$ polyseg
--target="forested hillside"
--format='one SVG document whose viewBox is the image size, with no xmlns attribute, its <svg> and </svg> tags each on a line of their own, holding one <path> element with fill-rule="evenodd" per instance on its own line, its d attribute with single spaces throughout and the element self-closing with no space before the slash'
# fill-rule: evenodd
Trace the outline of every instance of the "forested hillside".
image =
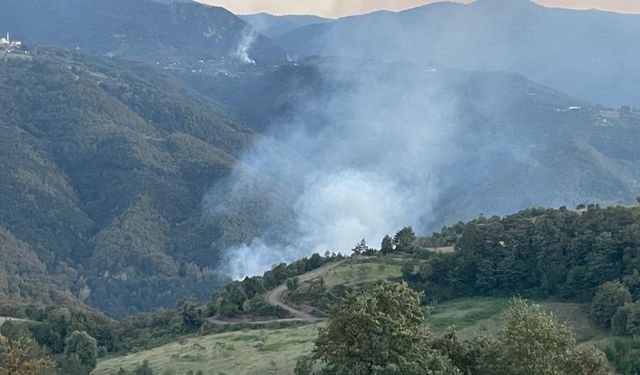
<svg viewBox="0 0 640 375">
<path fill-rule="evenodd" d="M 266 69 L 246 70 L 233 77 L 221 77 L 195 82 L 195 76 L 184 77 L 209 98 L 197 94 L 163 71 L 134 63 L 111 61 L 56 50 L 36 49 L 26 56 L 4 59 L 1 64 L 3 145 L 2 212 L 0 225 L 11 239 L 5 246 L 28 249 L 30 255 L 19 261 L 34 260 L 39 267 L 23 267 L 9 259 L 7 278 L 19 274 L 32 280 L 20 288 L 26 296 L 36 296 L 34 276 L 55 275 L 43 281 L 107 312 L 119 315 L 171 304 L 188 294 L 204 299 L 218 283 L 213 271 L 220 263 L 221 251 L 259 237 L 276 244 L 290 241 L 301 228 L 294 207 L 301 177 L 281 179 L 278 168 L 294 165 L 300 169 L 316 157 L 294 144 L 280 145 L 237 124 L 231 117 L 244 119 L 261 132 L 272 133 L 262 120 L 299 117 L 296 106 L 358 88 L 366 75 L 326 81 L 326 72 L 339 65 L 341 69 L 357 69 L 354 61 L 313 60 Z M 385 65 L 370 64 L 367 72 L 384 80 L 410 81 L 433 88 L 428 95 L 444 92 L 456 97 L 456 122 L 460 136 L 455 143 L 464 146 L 467 153 L 461 159 L 454 154 L 442 167 L 444 192 L 424 227 L 450 223 L 485 212 L 502 214 L 532 203 L 557 205 L 577 203 L 591 199 L 603 202 L 626 202 L 636 195 L 638 175 L 634 142 L 640 127 L 632 113 L 604 123 L 600 107 L 592 106 L 530 82 L 518 75 L 470 73 L 444 69 L 427 73 L 416 67 L 403 65 L 392 71 Z M 263 165 L 237 164 L 256 143 L 270 165 L 269 170 L 255 171 Z M 323 116 L 313 112 L 305 125 L 320 132 L 335 129 L 333 113 Z M 274 94 L 250 90 L 259 81 Z M 353 151 L 370 152 L 353 141 Z M 289 122 L 292 132 L 301 122 Z M 341 249 L 307 249 L 308 252 Z M 293 96 L 304 88 L 305 95 Z M 492 96 L 483 95 L 490 88 Z"/>
<path fill-rule="evenodd" d="M 217 181 L 229 176 L 238 156 L 256 136 L 224 115 L 217 104 L 199 96 L 162 71 L 131 63 L 113 62 L 55 50 L 35 49 L 26 57 L 10 57 L 0 62 L 0 113 L 2 166 L 1 172 L 0 221 L 3 253 L 12 255 L 1 259 L 8 277 L 23 275 L 25 286 L 14 282 L 2 289 L 11 295 L 39 299 L 35 282 L 52 283 L 91 305 L 113 314 L 125 314 L 169 304 L 190 294 L 207 296 L 218 282 L 211 269 L 217 265 L 219 252 L 228 245 L 258 235 L 261 230 L 255 219 L 247 221 L 257 207 L 247 202 L 224 200 L 224 210 L 203 214 L 201 204 L 206 191 Z M 245 167 L 247 181 L 255 180 L 252 203 L 259 204 L 262 192 L 276 195 L 278 183 Z M 213 199 L 208 204 L 214 208 L 223 202 Z"/>
<path fill-rule="evenodd" d="M 586 201 L 607 204 L 631 203 L 640 190 L 640 156 L 635 145 L 640 138 L 640 112 L 627 107 L 614 109 L 590 103 L 536 83 L 521 75 L 501 72 L 465 71 L 434 65 L 395 63 L 343 58 L 311 58 L 277 66 L 252 68 L 227 75 L 204 76 L 186 72 L 180 75 L 194 89 L 224 105 L 234 115 L 257 131 L 282 140 L 317 166 L 314 170 L 326 168 L 321 150 L 330 150 L 341 157 L 340 163 L 363 171 L 368 162 L 386 155 L 376 166 L 376 172 L 393 174 L 404 168 L 408 172 L 396 177 L 416 196 L 426 196 L 419 174 L 432 172 L 437 178 L 437 201 L 421 207 L 424 215 L 415 229 L 420 232 L 475 217 L 481 213 L 503 215 L 531 206 L 573 206 Z M 392 169 L 384 163 L 407 152 L 406 145 L 423 149 L 405 156 L 402 164 Z M 398 120 L 389 117 L 389 108 L 395 109 Z M 344 139 L 350 139 L 343 149 L 336 147 Z M 269 156 L 259 152 L 257 158 L 269 161 Z M 386 147 L 370 147 L 378 141 Z M 272 169 L 280 168 L 277 163 L 270 163 Z"/>
<path fill-rule="evenodd" d="M 617 280 L 624 281 L 630 289 L 633 299 L 640 298 L 638 287 L 638 268 L 640 240 L 639 212 L 637 208 L 612 207 L 602 208 L 596 205 L 589 205 L 576 211 L 565 209 L 530 209 L 502 218 L 495 217 L 491 218 L 482 217 L 467 223 L 444 228 L 442 232 L 400 248 L 404 251 L 420 251 L 420 246 L 455 246 L 455 252 L 444 254 L 430 254 L 430 260 L 419 268 L 406 268 L 403 275 L 416 289 L 423 290 L 428 299 L 447 299 L 461 296 L 480 295 L 520 295 L 538 298 L 558 298 L 566 300 L 590 301 L 598 287 L 606 282 Z"/>
<path fill-rule="evenodd" d="M 157 2 L 149 0 L 59 0 L 51 1 L 29 0 L 1 0 L 0 6 L 3 10 L 0 14 L 0 24 L 4 30 L 11 31 L 15 38 L 28 42 L 83 50 L 89 53 L 107 56 L 124 58 L 177 69 L 191 69 L 226 68 L 230 65 L 247 63 L 249 59 L 262 63 L 269 63 L 286 59 L 286 52 L 265 37 L 257 33 L 244 21 L 225 9 L 188 1 L 170 2 Z"/>
</svg>

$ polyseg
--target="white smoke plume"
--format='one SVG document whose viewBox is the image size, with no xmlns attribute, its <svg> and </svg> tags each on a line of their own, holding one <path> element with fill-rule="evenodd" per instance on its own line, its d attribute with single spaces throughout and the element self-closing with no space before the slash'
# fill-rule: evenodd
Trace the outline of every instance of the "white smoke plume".
<svg viewBox="0 0 640 375">
<path fill-rule="evenodd" d="M 235 53 L 236 58 L 240 61 L 245 64 L 251 64 L 255 65 L 256 62 L 250 56 L 250 51 L 257 38 L 259 34 L 255 30 L 252 26 L 247 25 L 244 29 L 239 43 Z"/>
<path fill-rule="evenodd" d="M 292 124 L 274 124 L 274 133 L 279 140 L 306 162 L 293 169 L 289 161 L 266 152 L 267 148 L 259 144 L 247 153 L 242 163 L 290 184 L 299 194 L 291 198 L 297 219 L 297 229 L 282 243 L 272 243 L 257 237 L 252 242 L 225 250 L 221 270 L 235 279 L 263 273 L 277 263 L 293 261 L 316 252 L 323 253 L 327 251 L 348 253 L 355 243 L 364 238 L 375 247 L 385 234 L 392 234 L 405 225 L 412 225 L 417 229 L 424 228 L 431 218 L 424 214 L 429 213 L 438 198 L 442 183 L 438 177 L 442 169 L 457 153 L 454 141 L 457 131 L 453 108 L 455 101 L 443 94 L 430 75 L 436 74 L 432 68 L 415 66 L 397 73 L 388 65 L 366 64 L 360 61 L 321 64 L 320 68 L 324 79 L 342 83 L 325 101 L 313 98 L 300 105 L 296 119 Z M 321 127 L 314 123 L 319 118 L 323 119 Z"/>
</svg>

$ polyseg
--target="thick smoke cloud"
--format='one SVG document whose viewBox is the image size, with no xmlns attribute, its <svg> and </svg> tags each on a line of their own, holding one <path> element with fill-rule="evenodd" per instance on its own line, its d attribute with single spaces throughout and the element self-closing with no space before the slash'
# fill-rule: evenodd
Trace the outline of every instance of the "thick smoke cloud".
<svg viewBox="0 0 640 375">
<path fill-rule="evenodd" d="M 318 64 L 323 79 L 335 88 L 324 98 L 312 97 L 298 104 L 295 119 L 290 123 L 273 123 L 273 135 L 306 162 L 293 166 L 279 155 L 265 152 L 268 148 L 259 143 L 245 155 L 243 163 L 290 185 L 298 196 L 290 197 L 296 217 L 297 230 L 291 232 L 283 243 L 268 243 L 267 239 L 257 238 L 250 243 L 226 250 L 221 270 L 235 279 L 262 273 L 276 263 L 292 261 L 316 252 L 330 251 L 348 253 L 355 243 L 364 237 L 375 247 L 384 235 L 393 233 L 404 225 L 413 225 L 416 229 L 424 228 L 432 218 L 428 215 L 439 196 L 442 183 L 438 178 L 440 170 L 458 154 L 453 142 L 457 132 L 454 107 L 456 102 L 444 93 L 433 78 L 438 72 L 429 66 L 397 66 L 336 59 Z"/>
<path fill-rule="evenodd" d="M 485 1 L 467 7 L 445 4 L 400 15 L 379 14 L 339 21 L 329 32 L 319 34 L 321 41 L 310 39 L 300 45 L 326 57 L 299 61 L 306 66 L 315 65 L 320 79 L 303 80 L 322 82 L 321 89 L 295 86 L 289 96 L 300 98 L 295 105 L 295 117 L 271 124 L 271 136 L 296 158 L 284 157 L 260 140 L 244 157 L 242 166 L 267 175 L 275 182 L 286 186 L 287 195 L 278 194 L 279 187 L 268 194 L 265 216 L 271 219 L 290 209 L 296 221 L 285 229 L 277 223 L 259 228 L 245 245 L 226 249 L 221 270 L 236 278 L 261 273 L 276 263 L 291 261 L 318 252 L 333 251 L 347 253 L 362 237 L 376 247 L 383 236 L 409 224 L 422 233 L 442 225 L 477 217 L 480 213 L 502 215 L 527 207 L 573 205 L 585 202 L 624 202 L 637 191 L 637 170 L 615 160 L 611 135 L 602 131 L 600 124 L 589 126 L 599 112 L 597 108 L 512 73 L 497 71 L 467 71 L 445 68 L 440 65 L 488 69 L 483 59 L 493 59 L 513 67 L 515 51 L 536 55 L 545 50 L 555 60 L 554 47 L 521 49 L 520 39 L 499 31 L 520 26 L 515 20 L 527 20 L 529 25 L 543 24 L 548 20 L 540 8 L 525 1 Z M 574 50 L 563 49 L 561 57 L 580 59 Z M 235 197 L 237 201 L 251 202 L 255 196 Z M 247 184 L 240 178 L 229 186 Z M 566 112 L 571 108 L 583 108 L 583 112 Z M 224 197 L 224 189 L 213 189 Z"/>
</svg>

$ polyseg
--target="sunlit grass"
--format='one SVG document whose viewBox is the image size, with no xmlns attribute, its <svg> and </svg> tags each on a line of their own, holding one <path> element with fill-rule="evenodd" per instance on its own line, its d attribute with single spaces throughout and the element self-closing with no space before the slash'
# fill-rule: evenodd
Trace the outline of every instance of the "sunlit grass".
<svg viewBox="0 0 640 375">
<path fill-rule="evenodd" d="M 317 335 L 319 324 L 315 324 L 282 329 L 262 330 L 249 330 L 210 335 L 201 337 L 190 337 L 154 349 L 128 355 L 110 358 L 101 361 L 93 374 L 116 374 L 119 368 L 130 370 L 147 359 L 157 374 L 172 370 L 179 374 L 183 374 L 192 369 L 194 373 L 201 369 L 206 374 L 248 375 L 271 374 L 292 374 L 298 357 L 310 353 L 313 347 L 313 341 Z"/>
</svg>

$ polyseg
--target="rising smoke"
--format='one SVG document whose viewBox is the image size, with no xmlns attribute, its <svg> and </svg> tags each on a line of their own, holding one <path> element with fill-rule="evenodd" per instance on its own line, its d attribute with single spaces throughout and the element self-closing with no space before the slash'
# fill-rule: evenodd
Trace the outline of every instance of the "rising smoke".
<svg viewBox="0 0 640 375">
<path fill-rule="evenodd" d="M 323 79 L 340 88 L 323 100 L 313 97 L 298 104 L 295 118 L 290 124 L 273 123 L 273 136 L 306 162 L 293 169 L 289 160 L 263 151 L 270 149 L 259 144 L 246 153 L 243 163 L 290 185 L 297 194 L 292 198 L 297 228 L 283 241 L 272 243 L 260 236 L 247 244 L 227 249 L 224 254 L 221 270 L 235 279 L 262 273 L 276 263 L 289 262 L 314 253 L 327 251 L 348 253 L 355 243 L 363 238 L 376 246 L 382 237 L 406 225 L 422 228 L 432 219 L 427 215 L 438 198 L 441 182 L 438 178 L 439 172 L 456 154 L 453 140 L 457 131 L 452 99 L 443 94 L 433 78 L 436 70 L 425 66 L 397 69 L 393 65 L 334 59 L 317 64 Z M 235 185 L 241 185 L 244 181 L 238 180 Z"/>
<path fill-rule="evenodd" d="M 587 201 L 610 202 L 613 195 L 622 201 L 633 194 L 627 187 L 608 185 L 614 165 L 622 166 L 599 152 L 612 146 L 611 139 L 597 141 L 600 133 L 583 125 L 584 116 L 574 117 L 557 109 L 586 105 L 516 74 L 448 69 L 426 62 L 431 59 L 447 65 L 465 68 L 511 70 L 515 63 L 532 62 L 534 71 L 555 66 L 532 59 L 512 60 L 521 53 L 551 52 L 553 62 L 559 53 L 573 63 L 578 55 L 571 49 L 547 48 L 547 38 L 532 38 L 532 48 L 523 50 L 518 32 L 523 16 L 542 15 L 542 9 L 525 1 L 513 2 L 513 9 L 505 6 L 513 1 L 481 1 L 472 6 L 444 4 L 394 15 L 382 13 L 339 21 L 326 33 L 319 33 L 320 42 L 308 35 L 297 52 L 343 57 L 300 60 L 300 64 L 315 66 L 323 83 L 322 95 L 311 95 L 297 87 L 289 96 L 299 98 L 292 121 L 272 123 L 270 136 L 283 144 L 296 160 L 274 153 L 260 141 L 244 156 L 242 166 L 270 176 L 273 181 L 287 186 L 287 195 L 267 192 L 268 205 L 257 201 L 249 189 L 232 188 L 247 184 L 242 178 L 231 180 L 229 191 L 250 192 L 234 199 L 262 209 L 265 226 L 251 234 L 243 246 L 226 248 L 221 269 L 235 278 L 261 273 L 276 263 L 291 261 L 318 252 L 333 251 L 347 253 L 362 237 L 375 247 L 383 236 L 410 224 L 419 232 L 481 214 L 504 214 L 527 207 L 572 205 Z M 271 220 L 289 208 L 296 222 L 282 235 L 278 235 L 278 224 Z M 637 186 L 636 172 L 624 173 L 628 186 Z M 225 197 L 225 189 L 213 188 L 217 195 Z"/>
<path fill-rule="evenodd" d="M 241 39 L 235 52 L 235 57 L 240 61 L 245 64 L 250 64 L 255 65 L 255 61 L 250 56 L 250 51 L 258 36 L 258 34 L 253 27 L 247 25 L 243 30 L 241 35 Z"/>
</svg>

